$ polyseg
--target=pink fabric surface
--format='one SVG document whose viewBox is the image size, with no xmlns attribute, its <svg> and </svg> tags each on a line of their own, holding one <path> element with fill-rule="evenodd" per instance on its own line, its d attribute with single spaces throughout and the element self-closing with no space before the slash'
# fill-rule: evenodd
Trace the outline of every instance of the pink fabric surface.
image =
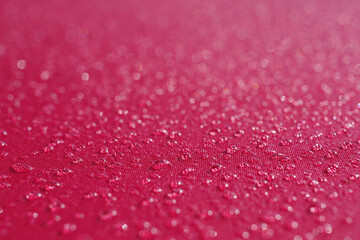
<svg viewBox="0 0 360 240">
<path fill-rule="evenodd" d="M 360 6 L 358 1 L 237 1 L 233 0 L 131 1 L 58 0 L 38 1 L 13 0 L 0 2 L 0 239 L 256 239 L 327 239 L 360 240 L 360 194 L 359 190 L 360 164 Z"/>
</svg>

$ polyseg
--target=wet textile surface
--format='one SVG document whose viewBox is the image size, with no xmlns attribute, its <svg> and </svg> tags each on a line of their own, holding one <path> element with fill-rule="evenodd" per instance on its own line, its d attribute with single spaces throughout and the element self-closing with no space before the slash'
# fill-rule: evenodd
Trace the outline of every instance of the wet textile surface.
<svg viewBox="0 0 360 240">
<path fill-rule="evenodd" d="M 216 1 L 194 0 L 172 1 L 127 1 L 59 0 L 37 1 L 13 0 L 0 3 L 0 239 L 304 239 L 332 239 L 355 240 L 360 237 L 360 167 L 360 6 L 357 1 Z"/>
</svg>

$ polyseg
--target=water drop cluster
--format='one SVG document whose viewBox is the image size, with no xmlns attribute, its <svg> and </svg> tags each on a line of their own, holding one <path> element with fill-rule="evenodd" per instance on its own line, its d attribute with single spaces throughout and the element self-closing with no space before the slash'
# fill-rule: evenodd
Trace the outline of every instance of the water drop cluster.
<svg viewBox="0 0 360 240">
<path fill-rule="evenodd" d="M 280 239 L 303 240 L 328 239 L 355 240 L 360 237 L 360 127 L 360 5 L 354 0 L 304 1 L 296 0 L 246 1 L 194 0 L 174 1 L 68 1 L 35 1 L 15 0 L 0 3 L 0 239 Z"/>
</svg>

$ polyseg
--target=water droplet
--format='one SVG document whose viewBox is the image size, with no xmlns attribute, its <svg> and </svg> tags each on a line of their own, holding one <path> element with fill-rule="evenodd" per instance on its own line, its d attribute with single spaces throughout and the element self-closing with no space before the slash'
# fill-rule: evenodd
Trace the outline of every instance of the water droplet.
<svg viewBox="0 0 360 240">
<path fill-rule="evenodd" d="M 67 235 L 75 231 L 77 227 L 75 224 L 65 223 L 63 226 L 62 230 L 62 234 Z"/>
<path fill-rule="evenodd" d="M 322 148 L 323 148 L 321 144 L 317 143 L 316 144 L 312 146 L 312 150 L 317 151 L 322 150 Z"/>
<path fill-rule="evenodd" d="M 17 68 L 21 70 L 24 70 L 26 67 L 26 61 L 22 59 L 23 60 L 19 60 L 17 63 Z"/>
<path fill-rule="evenodd" d="M 168 167 L 172 165 L 171 164 L 168 160 L 162 159 L 164 160 L 157 161 L 152 167 L 153 170 L 160 170 Z"/>
<path fill-rule="evenodd" d="M 117 211 L 115 210 L 108 210 L 110 211 L 106 211 L 100 214 L 99 218 L 102 220 L 109 220 L 113 218 L 117 215 Z"/>
<path fill-rule="evenodd" d="M 214 164 L 213 167 L 212 165 L 210 170 L 212 173 L 216 173 L 220 171 L 223 167 L 223 166 L 219 164 Z"/>
<path fill-rule="evenodd" d="M 338 153 L 337 152 L 333 150 L 329 150 L 326 156 L 328 159 L 333 159 L 337 157 L 338 155 Z"/>
<path fill-rule="evenodd" d="M 12 170 L 13 170 L 18 173 L 27 173 L 31 172 L 34 168 L 24 163 L 16 163 L 11 166 Z"/>
</svg>

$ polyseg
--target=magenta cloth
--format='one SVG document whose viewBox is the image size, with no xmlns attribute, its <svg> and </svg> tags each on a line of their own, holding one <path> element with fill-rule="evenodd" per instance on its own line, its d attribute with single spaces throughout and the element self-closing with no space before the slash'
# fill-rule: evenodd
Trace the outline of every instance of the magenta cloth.
<svg viewBox="0 0 360 240">
<path fill-rule="evenodd" d="M 240 1 L 230 0 L 161 0 L 142 1 L 46 0 L 34 1 L 18 0 L 8 1 L 2 0 L 0 7 L 0 239 L 67 239 L 86 240 L 109 239 L 273 239 L 310 240 L 314 239 L 360 240 L 360 5 L 358 1 L 321 0 L 317 1 L 299 0 Z"/>
</svg>

